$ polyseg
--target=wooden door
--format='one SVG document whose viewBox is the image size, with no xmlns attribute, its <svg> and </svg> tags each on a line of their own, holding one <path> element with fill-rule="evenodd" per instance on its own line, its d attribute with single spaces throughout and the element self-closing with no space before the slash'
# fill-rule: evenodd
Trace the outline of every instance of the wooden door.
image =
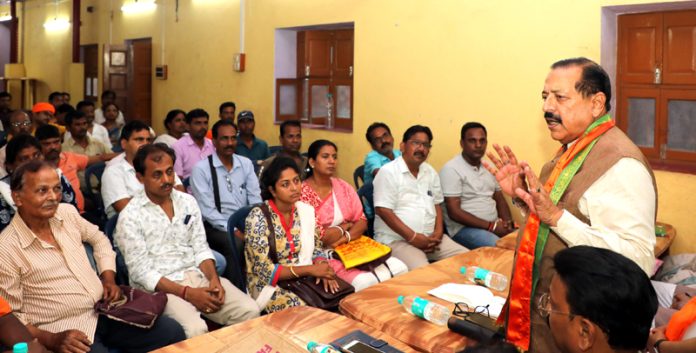
<svg viewBox="0 0 696 353">
<path fill-rule="evenodd" d="M 651 84 L 655 82 L 656 70 L 661 70 L 662 44 L 662 14 L 649 13 L 619 17 L 619 41 L 617 50 L 618 60 L 618 80 L 623 83 Z"/>
<path fill-rule="evenodd" d="M 113 90 L 116 94 L 116 103 L 128 121 L 129 116 L 128 114 L 130 109 L 128 97 L 129 93 L 129 87 L 128 70 L 130 57 L 127 45 L 112 45 L 104 45 L 104 83 L 103 90 Z"/>
<path fill-rule="evenodd" d="M 95 102 L 99 99 L 100 92 L 98 92 L 98 62 L 99 58 L 98 51 L 98 44 L 93 44 L 91 45 L 85 45 L 81 46 L 81 60 L 84 65 L 84 85 L 85 99 Z"/>
<path fill-rule="evenodd" d="M 334 31 L 334 44 L 333 42 L 334 51 L 332 59 L 332 77 L 335 79 L 351 79 L 353 72 L 353 35 L 354 31 L 351 29 L 349 30 L 340 30 Z"/>
<path fill-rule="evenodd" d="M 665 25 L 664 34 L 664 61 L 663 84 L 685 84 L 692 85 L 696 84 L 696 10 L 692 11 L 669 12 L 664 14 L 664 21 Z"/>
<path fill-rule="evenodd" d="M 152 69 L 152 49 L 151 38 L 133 40 L 129 41 L 129 46 L 131 58 L 131 64 L 129 68 L 129 109 L 127 117 L 131 120 L 139 120 L 151 126 L 152 122 L 151 109 Z"/>
<path fill-rule="evenodd" d="M 304 63 L 305 71 L 302 76 L 307 77 L 329 77 L 331 69 L 332 47 L 332 35 L 331 31 L 306 31 L 304 37 L 305 41 L 304 50 Z"/>
</svg>

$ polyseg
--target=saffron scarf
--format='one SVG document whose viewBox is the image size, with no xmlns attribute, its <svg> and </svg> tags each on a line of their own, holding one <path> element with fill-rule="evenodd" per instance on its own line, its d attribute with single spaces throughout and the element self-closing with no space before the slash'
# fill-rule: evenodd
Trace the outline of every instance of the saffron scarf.
<svg viewBox="0 0 696 353">
<path fill-rule="evenodd" d="M 550 231 L 549 225 L 542 223 L 536 214 L 530 214 L 518 249 L 508 301 L 507 332 L 507 340 L 526 352 L 529 348 L 531 331 L 531 316 L 532 304 L 531 299 L 534 295 L 539 279 L 539 273 L 542 256 Z M 577 141 L 560 156 L 553 169 L 548 179 L 543 186 L 554 204 L 557 204 L 600 136 L 616 124 L 607 113 L 591 124 Z M 556 153 L 561 154 L 562 148 Z"/>
</svg>

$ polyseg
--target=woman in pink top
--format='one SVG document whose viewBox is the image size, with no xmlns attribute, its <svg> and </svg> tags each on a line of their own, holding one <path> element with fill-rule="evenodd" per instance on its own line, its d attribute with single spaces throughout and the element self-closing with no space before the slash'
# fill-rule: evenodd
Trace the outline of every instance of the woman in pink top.
<svg viewBox="0 0 696 353">
<path fill-rule="evenodd" d="M 317 223 L 322 226 L 321 238 L 325 247 L 333 248 L 359 238 L 367 231 L 367 220 L 364 214 L 361 201 L 353 187 L 341 179 L 334 177 L 338 161 L 336 145 L 328 140 L 317 140 L 311 144 L 308 150 L 308 164 L 310 169 L 305 180 L 302 185 L 301 201 L 314 207 L 317 218 Z M 346 270 L 340 260 L 330 260 L 330 265 L 339 277 L 354 286 L 356 291 L 363 289 L 399 274 L 407 272 L 406 265 L 394 257 L 387 259 L 387 266 L 382 265 L 375 269 L 374 273 L 354 269 Z"/>
</svg>

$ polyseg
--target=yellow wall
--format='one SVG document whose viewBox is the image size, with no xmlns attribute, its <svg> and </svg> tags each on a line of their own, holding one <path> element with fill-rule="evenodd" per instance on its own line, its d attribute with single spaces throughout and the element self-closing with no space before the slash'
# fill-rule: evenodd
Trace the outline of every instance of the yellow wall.
<svg viewBox="0 0 696 353">
<path fill-rule="evenodd" d="M 538 168 L 558 146 L 549 137 L 541 116 L 540 91 L 549 65 L 560 58 L 584 56 L 600 60 L 601 7 L 637 3 L 624 0 L 559 1 L 555 0 L 524 1 L 396 0 L 246 0 L 246 36 L 247 72 L 237 73 L 232 70 L 232 55 L 239 51 L 239 0 L 180 0 L 179 17 L 175 22 L 174 0 L 158 0 L 158 8 L 155 13 L 127 16 L 119 11 L 122 1 L 113 0 L 114 16 L 109 35 L 109 1 L 84 0 L 82 4 L 95 6 L 95 13 L 83 13 L 82 44 L 118 44 L 127 39 L 151 37 L 153 42 L 153 62 L 169 65 L 169 80 L 153 82 L 153 123 L 158 131 L 162 131 L 161 122 L 168 109 L 202 107 L 216 116 L 217 105 L 224 100 L 236 100 L 239 109 L 252 109 L 257 117 L 257 135 L 277 145 L 277 127 L 272 123 L 274 108 L 274 29 L 279 28 L 354 21 L 355 29 L 354 134 L 304 129 L 305 147 L 316 138 L 330 138 L 339 145 L 341 158 L 340 174 L 347 180 L 370 148 L 363 137 L 366 127 L 373 121 L 386 121 L 398 137 L 410 125 L 418 123 L 431 126 L 435 136 L 430 162 L 437 168 L 458 152 L 459 129 L 464 122 L 477 119 L 489 128 L 489 141 L 509 144 L 522 157 Z M 674 225 L 680 231 L 672 252 L 696 252 L 694 229 L 696 208 L 692 195 L 696 194 L 696 176 L 675 173 L 657 172 L 660 197 L 658 218 Z M 66 78 L 60 75 L 61 68 L 69 63 L 69 33 L 62 42 L 44 33 L 38 24 L 27 31 L 25 58 L 27 72 L 44 81 L 40 96 L 65 85 Z M 46 16 L 40 8 L 27 11 L 27 22 L 35 22 Z M 55 57 L 57 65 L 49 68 L 43 60 L 47 54 Z M 166 55 L 161 56 L 163 23 Z"/>
</svg>

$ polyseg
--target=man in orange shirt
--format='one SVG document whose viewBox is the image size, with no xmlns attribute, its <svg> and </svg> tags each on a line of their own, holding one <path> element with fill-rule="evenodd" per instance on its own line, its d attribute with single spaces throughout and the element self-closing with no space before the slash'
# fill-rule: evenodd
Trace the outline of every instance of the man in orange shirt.
<svg viewBox="0 0 696 353">
<path fill-rule="evenodd" d="M 36 341 L 28 330 L 12 313 L 11 307 L 4 299 L 0 297 L 0 347 L 4 347 L 11 348 L 15 344 L 23 342 L 27 343 L 29 347 L 29 352 L 47 352 L 41 344 Z M 4 352 L 4 348 L 1 348 Z"/>
<path fill-rule="evenodd" d="M 41 145 L 42 154 L 47 162 L 57 168 L 63 173 L 74 189 L 79 213 L 84 213 L 84 197 L 80 189 L 80 181 L 77 173 L 85 170 L 89 164 L 101 161 L 100 156 L 89 157 L 85 155 L 68 152 L 62 152 L 60 134 L 57 128 L 51 125 L 46 125 L 39 127 L 34 134 Z"/>
<path fill-rule="evenodd" d="M 49 124 L 55 126 L 59 131 L 61 136 L 66 132 L 66 128 L 55 123 L 55 116 L 56 111 L 54 106 L 49 103 L 40 102 L 35 104 L 32 108 L 33 117 L 32 118 L 33 125 L 31 130 L 33 134 L 40 126 Z"/>
</svg>

